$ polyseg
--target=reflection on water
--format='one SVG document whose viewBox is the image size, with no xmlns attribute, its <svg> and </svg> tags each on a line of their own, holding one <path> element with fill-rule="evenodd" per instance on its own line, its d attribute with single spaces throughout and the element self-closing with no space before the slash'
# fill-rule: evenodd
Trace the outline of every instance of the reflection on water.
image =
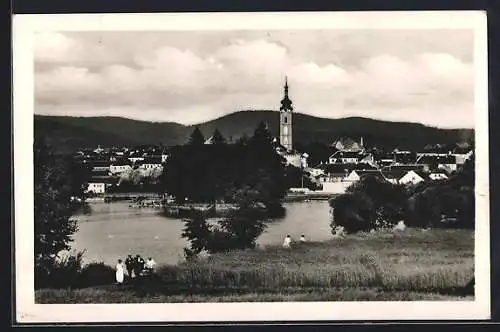
<svg viewBox="0 0 500 332">
<path fill-rule="evenodd" d="M 74 217 L 78 221 L 79 231 L 74 235 L 73 250 L 85 250 L 85 261 L 102 261 L 113 265 L 118 258 L 123 258 L 129 254 L 140 254 L 144 256 L 153 256 L 158 263 L 176 264 L 183 254 L 183 248 L 190 244 L 180 236 L 185 223 L 181 220 L 170 218 L 160 215 L 158 210 L 151 208 L 139 208 L 129 207 L 129 203 L 125 202 L 103 203 L 88 203 L 88 208 L 82 208 Z M 329 206 L 327 201 L 314 201 L 312 202 L 301 202 L 285 203 L 286 213 L 284 217 L 278 218 L 268 224 L 267 228 L 257 241 L 261 246 L 272 245 L 279 245 L 286 234 L 290 234 L 295 241 L 303 234 L 310 240 L 322 241 L 331 238 Z"/>
</svg>

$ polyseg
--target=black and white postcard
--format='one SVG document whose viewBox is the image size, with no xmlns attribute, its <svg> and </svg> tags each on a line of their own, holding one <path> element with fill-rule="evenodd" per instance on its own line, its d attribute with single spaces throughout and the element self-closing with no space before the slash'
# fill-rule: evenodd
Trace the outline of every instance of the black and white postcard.
<svg viewBox="0 0 500 332">
<path fill-rule="evenodd" d="M 486 13 L 478 11 L 444 11 L 440 12 L 309 12 L 57 15 L 18 15 L 13 18 L 16 315 L 19 323 L 156 322 L 485 319 L 490 316 L 487 48 Z"/>
</svg>

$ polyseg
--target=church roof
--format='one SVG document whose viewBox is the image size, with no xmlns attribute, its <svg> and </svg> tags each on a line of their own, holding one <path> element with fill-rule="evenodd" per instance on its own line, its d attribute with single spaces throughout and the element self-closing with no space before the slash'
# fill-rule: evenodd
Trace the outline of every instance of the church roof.
<svg viewBox="0 0 500 332">
<path fill-rule="evenodd" d="M 359 143 L 348 137 L 341 137 L 334 141 L 330 146 L 334 147 L 339 150 L 343 151 L 350 150 L 362 150 L 362 146 Z"/>
<path fill-rule="evenodd" d="M 288 95 L 288 89 L 287 76 L 285 79 L 284 94 L 284 96 L 282 100 L 281 99 L 281 104 L 280 111 L 292 111 L 293 109 L 292 102 Z"/>
</svg>

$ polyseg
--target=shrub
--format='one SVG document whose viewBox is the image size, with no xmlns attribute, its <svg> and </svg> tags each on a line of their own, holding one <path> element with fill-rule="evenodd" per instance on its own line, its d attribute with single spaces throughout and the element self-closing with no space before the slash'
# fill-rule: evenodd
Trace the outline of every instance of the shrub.
<svg viewBox="0 0 500 332">
<path fill-rule="evenodd" d="M 227 217 L 217 222 L 217 225 L 208 225 L 204 215 L 199 211 L 192 210 L 190 218 L 186 220 L 186 225 L 183 231 L 182 236 L 190 241 L 191 245 L 190 248 L 185 248 L 184 253 L 187 260 L 191 260 L 202 251 L 205 250 L 210 253 L 221 252 L 237 249 L 255 248 L 256 240 L 266 227 L 263 221 L 266 212 L 261 209 L 254 198 L 259 193 L 246 187 L 245 189 L 237 190 L 233 197 L 239 207 L 230 213 Z"/>
<path fill-rule="evenodd" d="M 392 184 L 385 180 L 377 176 L 365 176 L 347 189 L 347 193 L 331 200 L 330 205 L 334 208 L 332 228 L 337 225 L 341 225 L 349 232 L 365 231 L 382 227 L 389 227 L 394 225 L 404 217 L 404 213 L 407 201 L 407 194 L 403 186 Z"/>
<path fill-rule="evenodd" d="M 102 262 L 95 262 L 87 265 L 82 269 L 79 278 L 79 287 L 86 287 L 104 285 L 113 283 L 115 280 L 115 271 L 113 267 L 106 265 Z"/>
<path fill-rule="evenodd" d="M 191 244 L 191 248 L 186 248 L 184 251 L 186 258 L 190 258 L 189 259 L 198 254 L 207 247 L 207 243 L 211 234 L 211 230 L 202 212 L 192 209 L 190 212 L 190 217 L 185 222 L 185 226 L 181 235 L 182 237 L 187 239 Z"/>
<path fill-rule="evenodd" d="M 409 226 L 418 227 L 461 228 L 474 228 L 475 222 L 475 198 L 473 188 L 465 187 L 457 189 L 445 184 L 438 184 L 415 194 L 408 200 L 408 208 L 406 217 Z"/>
<path fill-rule="evenodd" d="M 330 205 L 333 209 L 333 219 L 331 223 L 332 230 L 338 225 L 343 226 L 348 233 L 369 230 L 374 227 L 375 217 L 375 212 L 372 201 L 367 196 L 358 194 L 344 194 L 335 198 L 330 201 Z"/>
<path fill-rule="evenodd" d="M 35 267 L 35 288 L 51 287 L 55 288 L 74 287 L 78 285 L 80 273 L 82 269 L 83 251 L 81 251 L 74 254 L 67 254 L 53 261 L 52 265 L 39 265 Z"/>
</svg>

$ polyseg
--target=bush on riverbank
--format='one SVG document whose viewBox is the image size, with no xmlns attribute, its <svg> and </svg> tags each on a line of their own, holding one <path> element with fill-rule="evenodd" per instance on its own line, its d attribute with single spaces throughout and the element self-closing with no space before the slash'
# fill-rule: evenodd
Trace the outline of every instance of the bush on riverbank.
<svg viewBox="0 0 500 332">
<path fill-rule="evenodd" d="M 333 230 L 337 226 L 343 226 L 347 232 L 367 231 L 383 227 L 390 227 L 396 224 L 399 220 L 403 219 L 407 201 L 407 194 L 403 186 L 392 184 L 378 176 L 364 176 L 357 182 L 349 187 L 346 194 L 336 197 L 330 201 L 330 205 L 333 209 L 332 221 L 331 225 Z"/>
<path fill-rule="evenodd" d="M 54 262 L 53 266 L 46 270 L 35 270 L 35 289 L 46 288 L 83 288 L 87 287 L 112 284 L 115 280 L 115 272 L 114 268 L 101 262 L 93 262 L 86 265 L 83 264 L 83 259 L 84 251 L 80 252 L 68 254 L 59 259 Z"/>
</svg>

